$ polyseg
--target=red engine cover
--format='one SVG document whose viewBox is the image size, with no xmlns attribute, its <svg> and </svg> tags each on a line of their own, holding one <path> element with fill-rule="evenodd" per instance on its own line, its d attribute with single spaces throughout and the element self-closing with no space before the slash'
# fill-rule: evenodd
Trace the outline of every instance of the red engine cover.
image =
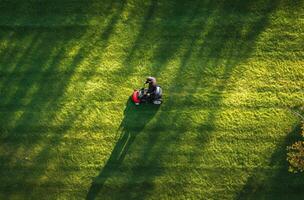
<svg viewBox="0 0 304 200">
<path fill-rule="evenodd" d="M 139 91 L 135 90 L 133 93 L 132 98 L 133 102 L 136 103 L 140 103 L 140 99 L 138 97 L 139 95 Z"/>
</svg>

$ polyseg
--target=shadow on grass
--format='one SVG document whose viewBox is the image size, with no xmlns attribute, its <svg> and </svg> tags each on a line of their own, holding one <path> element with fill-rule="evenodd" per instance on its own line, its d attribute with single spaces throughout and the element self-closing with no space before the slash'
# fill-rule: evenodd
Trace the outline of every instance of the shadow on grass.
<svg viewBox="0 0 304 200">
<path fill-rule="evenodd" d="M 136 107 L 129 97 L 129 99 L 124 110 L 124 117 L 120 126 L 121 133 L 120 137 L 115 146 L 110 156 L 110 157 L 98 176 L 94 180 L 90 188 L 86 199 L 90 200 L 95 199 L 98 194 L 103 188 L 104 184 L 107 180 L 110 177 L 118 171 L 125 157 L 132 145 L 136 138 L 155 115 L 157 113 L 159 106 L 155 105 L 145 104 Z"/>
<path fill-rule="evenodd" d="M 270 160 L 270 164 L 271 168 L 267 169 L 260 169 L 254 170 L 252 175 L 248 179 L 243 188 L 239 194 L 236 199 L 242 200 L 247 199 L 253 199 L 251 200 L 260 199 L 296 199 L 294 200 L 304 199 L 304 193 L 303 189 L 304 185 L 304 177 L 302 173 L 295 174 L 288 172 L 288 163 L 286 160 L 287 156 L 287 152 L 286 147 L 289 146 L 300 139 L 301 126 L 297 125 L 286 137 L 283 142 L 278 145 L 276 151 L 272 155 Z"/>
<path fill-rule="evenodd" d="M 25 2 L 17 5 L 6 1 L 0 9 L 8 9 L 33 8 L 24 13 L 26 19 L 30 21 L 23 24 L 23 19 L 12 21 L 8 25 L 0 26 L 1 39 L 8 43 L 7 48 L 2 48 L 0 54 L 1 85 L 0 91 L 1 95 L 0 104 L 0 141 L 1 145 L 0 166 L 0 174 L 4 183 L 0 184 L 0 190 L 8 199 L 17 193 L 22 193 L 23 198 L 31 198 L 40 181 L 40 177 L 44 175 L 53 158 L 59 153 L 55 151 L 66 132 L 70 129 L 81 114 L 81 109 L 75 111 L 73 107 L 67 106 L 68 102 L 65 98 L 72 77 L 78 77 L 76 72 L 82 65 L 84 61 L 90 55 L 90 51 L 98 45 L 102 53 L 106 47 L 125 4 L 116 3 L 119 1 L 108 1 L 108 5 L 103 5 L 104 9 L 93 11 L 105 13 L 104 19 L 108 21 L 105 25 L 101 24 L 96 26 L 84 25 L 79 25 L 77 16 L 78 12 L 85 13 L 93 12 L 90 4 L 83 1 L 81 5 L 77 4 L 64 8 L 60 2 L 56 2 L 45 5 L 38 2 L 31 3 Z M 67 17 L 60 18 L 60 22 L 50 17 L 49 25 L 39 22 L 33 25 L 30 20 L 35 21 L 35 15 L 43 15 L 43 13 L 37 13 L 38 8 L 49 10 L 48 6 L 63 12 Z M 85 74 L 86 78 L 90 80 L 90 75 Z M 63 120 L 58 120 L 59 115 Z M 64 115 L 63 110 L 67 111 Z"/>
</svg>

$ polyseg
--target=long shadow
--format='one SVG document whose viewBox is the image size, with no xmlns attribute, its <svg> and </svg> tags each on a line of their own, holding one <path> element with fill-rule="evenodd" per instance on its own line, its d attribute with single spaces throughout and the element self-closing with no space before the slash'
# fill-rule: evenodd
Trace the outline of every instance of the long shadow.
<svg viewBox="0 0 304 200">
<path fill-rule="evenodd" d="M 270 164 L 271 168 L 267 169 L 260 169 L 254 170 L 252 175 L 248 179 L 243 188 L 236 198 L 240 200 L 252 199 L 296 199 L 294 200 L 304 199 L 304 177 L 302 173 L 295 174 L 288 172 L 288 163 L 286 160 L 286 156 L 287 152 L 286 147 L 292 144 L 300 139 L 301 126 L 297 125 L 288 133 L 286 137 L 277 147 L 276 151 L 272 155 L 270 159 Z"/>
<path fill-rule="evenodd" d="M 72 108 L 68 108 L 69 112 L 66 116 L 64 120 L 58 123 L 55 118 L 59 116 L 66 102 L 62 100 L 64 96 L 71 79 L 83 61 L 87 57 L 92 49 L 89 45 L 100 45 L 102 50 L 107 47 L 109 39 L 118 20 L 124 4 L 120 5 L 120 7 L 114 10 L 112 17 L 108 11 L 105 17 L 109 22 L 102 28 L 76 25 L 66 26 L 54 25 L 50 27 L 46 26 L 34 26 L 30 25 L 20 26 L 15 26 L 13 22 L 11 26 L 0 26 L 0 32 L 4 34 L 16 44 L 10 46 L 1 52 L 0 70 L 2 70 L 1 77 L 1 91 L 0 108 L 4 111 L 0 113 L 0 141 L 1 145 L 5 147 L 9 146 L 9 151 L 0 156 L 0 169 L 2 177 L 11 177 L 15 176 L 16 180 L 21 179 L 21 183 L 15 184 L 13 181 L 6 184 L 1 185 L 0 191 L 7 194 L 7 199 L 17 191 L 24 191 L 24 197 L 30 198 L 35 187 L 36 182 L 45 172 L 49 164 L 47 160 L 52 158 L 55 149 L 59 144 L 61 139 L 81 114 L 81 110 L 71 112 Z M 28 160 L 23 160 L 22 156 L 18 155 L 26 145 L 24 155 L 34 155 Z M 91 10 L 89 4 L 79 10 L 83 12 L 88 12 Z M 31 152 L 36 146 L 41 146 L 41 150 L 35 152 L 35 154 Z M 69 55 L 71 49 L 76 48 L 78 49 L 75 54 Z M 15 173 L 19 169 L 23 169 L 23 173 Z M 30 3 L 24 3 L 19 6 L 28 6 Z M 114 1 L 110 1 L 109 5 L 111 8 Z M 98 40 L 90 38 L 93 34 Z M 43 7 L 43 3 L 38 5 Z M 18 116 L 18 112 L 23 113 Z M 35 7 L 32 12 L 35 13 Z M 16 58 L 13 59 L 14 54 Z"/>
<path fill-rule="evenodd" d="M 158 0 L 151 0 L 148 5 L 146 9 L 146 11 L 141 22 L 140 23 L 140 27 L 136 36 L 134 40 L 131 44 L 129 48 L 128 52 L 122 63 L 122 68 L 121 68 L 113 74 L 112 75 L 112 76 L 117 77 L 125 77 L 121 80 L 125 80 L 129 77 L 135 72 L 136 68 L 135 64 L 132 62 L 139 56 L 135 54 L 142 51 L 142 47 L 146 45 L 145 44 L 147 38 L 145 37 L 149 32 L 152 26 L 151 22 L 154 16 L 157 9 L 157 6 Z"/>
<path fill-rule="evenodd" d="M 113 176 L 113 174 L 117 172 L 124 159 L 136 138 L 155 115 L 157 113 L 159 106 L 155 105 L 145 105 L 135 106 L 133 102 L 132 102 L 130 98 L 127 102 L 126 107 L 124 111 L 124 117 L 121 123 L 120 128 L 121 133 L 120 137 L 113 150 L 107 162 L 103 168 L 100 173 L 94 180 L 91 186 L 87 195 L 86 199 L 91 200 L 95 199 L 103 188 L 105 183 L 109 177 Z"/>
<path fill-rule="evenodd" d="M 42 150 L 31 162 L 41 166 L 38 170 L 24 174 L 19 173 L 17 177 L 21 178 L 26 182 L 37 178 L 43 174 L 48 164 L 44 159 L 49 156 L 51 151 L 47 143 L 54 145 L 57 143 L 56 139 L 59 139 L 56 133 L 60 130 L 50 124 L 44 124 L 45 117 L 42 112 L 34 112 L 32 111 L 46 110 L 51 108 L 55 111 L 59 111 L 58 103 L 63 95 L 71 77 L 78 65 L 79 60 L 77 55 L 63 73 L 58 69 L 65 53 L 64 48 L 68 48 L 72 44 L 73 37 L 63 45 L 61 38 L 54 39 L 54 35 L 49 34 L 48 30 L 42 30 L 38 36 L 38 45 L 30 47 L 30 51 L 24 53 L 22 61 L 21 59 L 16 64 L 18 67 L 10 73 L 18 76 L 9 75 L 5 81 L 11 84 L 6 90 L 12 89 L 13 92 L 8 93 L 4 102 L 2 102 L 9 112 L 0 113 L 6 116 L 6 120 L 9 120 L 9 126 L 2 126 L 7 131 L 1 135 L 0 142 L 6 146 L 10 144 L 11 148 L 8 154 L 0 158 L 5 163 L 0 166 L 2 172 L 11 169 L 7 176 L 13 176 L 16 168 L 22 168 L 27 171 L 24 162 L 13 163 L 13 167 L 8 167 L 18 155 L 17 152 L 25 146 L 27 146 L 26 154 L 30 154 L 31 150 L 40 142 L 44 140 L 45 144 Z M 17 187 L 21 185 L 12 185 L 9 182 L 4 190 L 9 199 L 9 194 L 13 194 Z M 24 184 L 21 188 L 27 191 L 26 196 L 30 196 L 34 186 L 30 184 Z M 47 142 L 43 139 L 46 133 L 51 130 L 53 133 Z M 57 113 L 52 111 L 47 117 L 50 123 Z M 24 111 L 20 117 L 16 117 L 14 112 L 20 109 Z M 47 48 L 42 47 L 47 44 L 49 40 L 54 40 L 54 43 Z M 84 31 L 79 31 L 76 35 L 74 31 L 74 36 L 82 35 Z M 64 47 L 56 51 L 53 49 L 61 45 Z M 68 36 L 71 32 L 66 31 L 63 38 Z M 16 34 L 25 36 L 16 29 Z M 24 99 L 30 99 L 29 103 L 24 103 Z M 36 90 L 30 92 L 36 84 Z M 37 55 L 41 59 L 35 60 Z M 58 81 L 58 77 L 64 78 Z M 37 123 L 39 118 L 42 122 Z M 18 70 L 23 69 L 23 72 Z"/>
</svg>

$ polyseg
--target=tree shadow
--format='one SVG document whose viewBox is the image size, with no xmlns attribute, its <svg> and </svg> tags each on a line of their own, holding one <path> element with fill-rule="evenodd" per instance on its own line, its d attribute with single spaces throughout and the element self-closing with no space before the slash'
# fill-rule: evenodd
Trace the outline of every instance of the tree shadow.
<svg viewBox="0 0 304 200">
<path fill-rule="evenodd" d="M 287 152 L 286 147 L 292 144 L 300 139 L 301 126 L 297 124 L 287 135 L 284 140 L 277 147 L 276 151 L 272 155 L 270 159 L 270 168 L 257 169 L 253 171 L 251 176 L 248 179 L 241 191 L 236 198 L 241 200 L 246 199 L 294 199 L 296 200 L 304 198 L 304 193 L 303 189 L 304 185 L 304 177 L 302 173 L 295 174 L 288 172 L 288 163 L 286 160 L 286 156 Z"/>
<path fill-rule="evenodd" d="M 77 105 L 67 106 L 70 100 L 65 97 L 72 78 L 78 78 L 77 74 L 83 63 L 90 55 L 90 51 L 97 46 L 102 52 L 108 45 L 111 36 L 124 6 L 116 1 L 109 0 L 108 5 L 104 4 L 104 9 L 94 11 L 105 13 L 104 19 L 108 22 L 97 26 L 79 25 L 77 16 L 78 12 L 85 13 L 92 11 L 90 4 L 83 1 L 83 5 L 76 4 L 60 11 L 68 16 L 60 21 L 49 19 L 55 24 L 39 24 L 39 19 L 36 25 L 24 23 L 21 18 L 10 22 L 10 25 L 0 27 L 1 38 L 8 41 L 10 45 L 0 50 L 0 68 L 1 72 L 0 91 L 1 95 L 0 104 L 0 141 L 1 145 L 0 170 L 2 180 L 10 180 L 1 185 L 0 190 L 9 198 L 17 193 L 23 193 L 23 198 L 31 198 L 40 179 L 46 172 L 54 156 L 63 136 L 70 130 L 81 115 L 82 109 L 74 110 Z M 31 3 L 27 2 L 21 3 L 17 6 L 13 3 L 6 2 L 1 9 L 8 7 L 12 4 L 14 8 L 31 7 L 23 17 L 34 21 L 35 15 L 40 8 L 47 10 L 47 6 L 38 2 Z M 62 4 L 56 2 L 52 5 L 52 9 L 62 8 Z M 92 73 L 82 75 L 90 80 Z M 95 70 L 95 66 L 88 66 L 87 72 L 91 68 Z M 71 19 L 75 20 L 74 24 L 69 24 Z M 60 115 L 63 120 L 57 120 Z M 63 109 L 68 112 L 63 114 Z M 77 18 L 72 19 L 71 15 Z"/>
<path fill-rule="evenodd" d="M 121 134 L 108 160 L 104 166 L 100 173 L 94 180 L 88 192 L 86 199 L 91 200 L 97 198 L 98 194 L 103 188 L 105 183 L 109 177 L 113 176 L 119 169 L 137 136 L 138 136 L 150 121 L 154 117 L 158 110 L 160 106 L 147 104 L 136 106 L 132 101 L 130 97 L 126 104 L 124 112 L 124 117 L 120 125 L 120 128 Z"/>
</svg>

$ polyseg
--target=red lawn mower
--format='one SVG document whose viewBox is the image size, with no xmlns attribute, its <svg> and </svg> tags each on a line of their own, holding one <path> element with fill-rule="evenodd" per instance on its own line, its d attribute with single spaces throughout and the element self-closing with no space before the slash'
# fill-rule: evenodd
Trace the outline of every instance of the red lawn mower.
<svg viewBox="0 0 304 200">
<path fill-rule="evenodd" d="M 156 85 L 156 79 L 153 77 L 148 77 L 148 78 L 143 87 L 143 88 L 136 90 L 135 89 L 132 95 L 132 100 L 136 105 L 140 105 L 142 103 L 152 103 L 156 105 L 158 105 L 162 104 L 162 88 L 158 85 Z M 147 88 L 146 89 L 146 84 L 149 84 L 149 87 Z"/>
</svg>

